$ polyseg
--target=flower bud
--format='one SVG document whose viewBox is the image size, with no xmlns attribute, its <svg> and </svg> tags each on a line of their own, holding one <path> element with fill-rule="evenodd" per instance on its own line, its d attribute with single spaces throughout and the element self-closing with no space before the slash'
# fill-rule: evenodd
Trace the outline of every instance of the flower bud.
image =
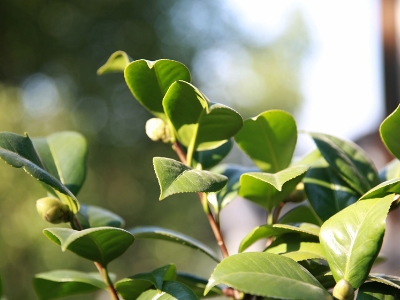
<svg viewBox="0 0 400 300">
<path fill-rule="evenodd" d="M 338 281 L 333 290 L 333 295 L 336 299 L 341 300 L 353 300 L 354 298 L 354 290 L 350 283 L 344 279 L 342 279 Z"/>
<path fill-rule="evenodd" d="M 56 224 L 64 222 L 70 222 L 70 211 L 68 206 L 62 203 L 59 199 L 52 197 L 45 197 L 37 200 L 36 205 L 37 210 L 40 216 L 45 220 L 51 223 Z"/>
<path fill-rule="evenodd" d="M 151 140 L 156 141 L 161 140 L 165 143 L 170 142 L 171 138 L 168 125 L 161 119 L 157 118 L 150 118 L 146 123 L 145 129 L 147 135 Z"/>
</svg>

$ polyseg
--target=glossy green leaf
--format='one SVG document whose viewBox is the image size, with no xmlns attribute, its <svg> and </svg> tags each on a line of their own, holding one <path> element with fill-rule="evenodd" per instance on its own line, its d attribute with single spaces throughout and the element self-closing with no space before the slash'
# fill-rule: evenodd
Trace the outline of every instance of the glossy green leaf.
<svg viewBox="0 0 400 300">
<path fill-rule="evenodd" d="M 179 142 L 188 148 L 188 158 L 195 151 L 201 151 L 216 148 L 224 143 L 240 130 L 243 124 L 242 117 L 234 110 L 224 105 L 210 102 L 195 86 L 183 81 L 177 81 L 171 85 L 163 101 L 164 110 L 172 124 L 176 133 Z"/>
<path fill-rule="evenodd" d="M 394 159 L 386 165 L 379 173 L 379 175 L 381 182 L 382 182 L 397 178 L 400 178 L 400 162 L 398 159 Z"/>
<path fill-rule="evenodd" d="M 307 259 L 309 260 L 304 260 L 298 261 L 298 263 L 309 271 L 326 289 L 330 289 L 334 287 L 336 283 L 330 271 L 328 263 L 323 259 Z"/>
<path fill-rule="evenodd" d="M 313 300 L 332 299 L 328 292 L 322 286 L 310 273 L 293 260 L 279 255 L 268 253 L 242 253 L 227 257 L 216 267 L 209 280 L 205 293 L 206 293 L 214 286 L 218 284 L 225 284 L 234 288 L 242 292 L 266 297 L 282 299 L 302 299 Z"/>
<path fill-rule="evenodd" d="M 125 221 L 118 215 L 110 211 L 100 207 L 89 205 L 83 205 L 82 203 L 80 210 L 76 215 L 77 218 L 83 229 L 85 229 L 97 227 L 101 227 L 105 226 L 122 228 L 124 227 Z"/>
<path fill-rule="evenodd" d="M 191 81 L 191 76 L 189 70 L 182 63 L 171 60 L 163 59 L 155 61 L 139 60 L 134 61 L 127 66 L 124 71 L 126 83 L 137 100 L 147 109 L 157 117 L 166 120 L 162 103 L 164 97 L 171 85 L 178 80 Z"/>
<path fill-rule="evenodd" d="M 316 133 L 310 133 L 310 134 L 324 158 L 334 170 L 336 172 L 357 192 L 361 195 L 379 183 L 379 178 L 373 163 L 366 153 L 357 145 L 350 141 L 346 141 L 326 134 Z"/>
<path fill-rule="evenodd" d="M 390 180 L 389 180 L 382 183 L 378 185 L 363 195 L 360 199 L 361 200 L 369 199 L 374 198 L 383 197 L 387 195 L 396 193 L 399 194 L 400 192 L 400 178 L 395 178 Z"/>
<path fill-rule="evenodd" d="M 319 226 L 322 224 L 320 220 L 318 220 L 313 211 L 308 205 L 299 205 L 288 211 L 288 212 L 278 219 L 277 223 L 283 224 L 294 223 L 302 223 L 302 222 L 314 224 Z"/>
<path fill-rule="evenodd" d="M 83 293 L 88 293 L 107 288 L 106 284 L 94 273 L 87 273 L 69 270 L 59 270 L 36 274 L 33 281 L 36 294 L 40 300 L 55 299 Z"/>
<path fill-rule="evenodd" d="M 171 264 L 156 269 L 151 272 L 137 274 L 121 280 L 115 283 L 115 286 L 119 294 L 121 294 L 125 300 L 134 300 L 144 292 L 150 289 L 155 288 L 161 291 L 163 286 L 164 281 L 169 280 L 174 280 L 176 277 L 176 269 L 175 265 Z"/>
<path fill-rule="evenodd" d="M 254 168 L 244 167 L 240 165 L 228 164 L 221 164 L 211 170 L 214 173 L 220 174 L 226 176 L 228 180 L 227 184 L 219 191 L 214 194 L 209 194 L 208 199 L 213 208 L 215 213 L 218 214 L 226 206 L 237 197 L 240 186 L 240 176 L 247 172 L 253 172 L 258 171 Z"/>
<path fill-rule="evenodd" d="M 106 63 L 97 70 L 97 75 L 102 75 L 108 73 L 120 72 L 124 72 L 124 71 L 126 67 L 130 62 L 131 61 L 128 55 L 123 51 L 115 51 L 109 58 Z"/>
<path fill-rule="evenodd" d="M 130 233 L 122 229 L 111 227 L 99 227 L 78 231 L 66 228 L 49 228 L 44 230 L 44 234 L 52 241 L 61 246 L 61 250 L 64 251 L 69 250 L 82 257 L 99 263 L 104 267 L 106 267 L 108 263 L 124 253 L 134 241 L 134 236 Z"/>
<path fill-rule="evenodd" d="M 342 279 L 347 280 L 356 290 L 362 284 L 367 277 L 372 266 L 380 250 L 385 229 L 385 221 L 390 207 L 394 199 L 394 195 L 390 195 L 383 198 L 377 198 L 359 201 L 349 206 L 330 218 L 322 225 L 320 233 L 320 241 L 336 282 Z"/>
<path fill-rule="evenodd" d="M 137 298 L 134 299 L 139 300 L 180 300 L 175 297 L 166 293 L 166 292 L 155 290 L 148 290 L 143 293 Z"/>
<path fill-rule="evenodd" d="M 239 195 L 271 211 L 272 208 L 282 202 L 294 190 L 296 186 L 304 177 L 309 167 L 304 165 L 300 165 L 287 168 L 275 174 L 261 173 L 246 173 L 241 176 L 240 183 Z"/>
<path fill-rule="evenodd" d="M 329 166 L 328 162 L 325 160 L 318 148 L 316 148 L 297 161 L 292 164 L 293 165 L 308 165 L 314 167 L 325 167 Z"/>
<path fill-rule="evenodd" d="M 277 237 L 287 233 L 301 233 L 304 235 L 308 235 L 318 237 L 319 231 L 319 226 L 313 224 L 307 223 L 298 223 L 300 224 L 290 225 L 284 224 L 264 225 L 258 226 L 255 228 L 248 234 L 245 237 L 241 242 L 239 248 L 239 252 L 242 252 L 258 240 L 273 237 Z"/>
<path fill-rule="evenodd" d="M 305 191 L 308 197 L 309 202 L 319 219 L 323 222 L 341 210 L 357 201 L 360 195 L 352 189 L 331 167 L 319 167 L 317 168 L 311 168 L 307 173 L 303 181 L 305 187 Z"/>
<path fill-rule="evenodd" d="M 4 132 L 0 132 L 0 158 L 10 165 L 16 168 L 21 168 L 28 174 L 47 185 L 49 189 L 53 189 L 65 195 L 62 199 L 70 208 L 75 214 L 79 209 L 79 204 L 74 194 L 56 178 L 46 171 L 41 160 L 38 155 L 28 135 L 22 136 L 14 133 Z"/>
<path fill-rule="evenodd" d="M 380 133 L 382 140 L 389 151 L 398 159 L 400 159 L 400 144 L 398 136 L 398 132 L 400 131 L 400 104 L 391 115 L 389 115 L 382 123 L 380 127 Z"/>
<path fill-rule="evenodd" d="M 216 286 L 215 286 L 208 292 L 207 296 L 203 296 L 204 292 L 206 286 L 208 281 L 206 279 L 195 276 L 195 275 L 183 273 L 178 273 L 177 276 L 176 281 L 178 281 L 184 284 L 190 288 L 199 298 L 210 298 L 218 296 L 223 295 L 223 293 L 220 287 Z"/>
<path fill-rule="evenodd" d="M 152 290 L 146 291 L 136 300 L 179 300 L 183 299 L 188 300 L 199 300 L 195 293 L 182 283 L 174 281 L 165 281 L 162 291 Z"/>
<path fill-rule="evenodd" d="M 192 164 L 194 168 L 198 168 L 198 165 L 201 165 L 200 169 L 209 169 L 217 165 L 228 155 L 232 148 L 233 144 L 233 143 L 232 139 L 230 139 L 220 146 L 214 149 L 202 151 L 196 151 L 193 156 L 193 160 Z"/>
<path fill-rule="evenodd" d="M 216 174 L 206 171 L 193 169 L 175 160 L 161 157 L 154 157 L 153 160 L 154 167 L 161 191 L 160 200 L 161 200 L 171 195 L 179 193 L 196 192 L 214 192 L 218 191 L 224 187 L 227 181 L 226 177 L 222 175 Z"/>
<path fill-rule="evenodd" d="M 360 288 L 358 292 L 356 300 L 393 300 L 400 299 L 400 291 L 397 289 L 387 285 L 375 282 L 367 282 L 369 283 L 364 283 Z"/>
<path fill-rule="evenodd" d="M 184 234 L 171 230 L 160 227 L 150 226 L 142 226 L 130 229 L 129 232 L 133 235 L 138 239 L 154 239 L 163 240 L 180 244 L 194 249 L 202 252 L 217 262 L 221 261 L 216 254 L 208 247 L 199 241 Z"/>
<path fill-rule="evenodd" d="M 40 156 L 48 172 L 63 183 L 74 195 L 77 195 L 84 182 L 86 174 L 87 143 L 84 137 L 80 133 L 69 131 L 65 131 L 52 134 L 46 137 L 40 138 L 34 138 L 32 141 Z"/>
<path fill-rule="evenodd" d="M 262 171 L 270 173 L 275 173 L 284 169 L 290 165 L 293 155 L 297 140 L 297 128 L 294 118 L 287 112 L 279 110 L 270 110 L 244 122 L 243 127 L 234 137 L 239 146 L 253 161 Z"/>
<path fill-rule="evenodd" d="M 397 289 L 400 290 L 400 277 L 391 275 L 381 274 L 371 273 L 370 275 L 369 273 L 368 280 L 381 283 L 383 284 L 388 285 Z"/>
</svg>

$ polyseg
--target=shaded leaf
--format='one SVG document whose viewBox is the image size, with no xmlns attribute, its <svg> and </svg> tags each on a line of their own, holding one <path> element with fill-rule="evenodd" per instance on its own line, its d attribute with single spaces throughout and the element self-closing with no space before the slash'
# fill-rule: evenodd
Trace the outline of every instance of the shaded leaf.
<svg viewBox="0 0 400 300">
<path fill-rule="evenodd" d="M 193 156 L 193 161 L 192 165 L 197 169 L 197 165 L 201 165 L 201 169 L 209 169 L 217 165 L 228 155 L 232 148 L 233 144 L 232 139 L 228 139 L 225 143 L 214 149 L 201 151 L 196 151 Z"/>
<path fill-rule="evenodd" d="M 105 283 L 93 273 L 87 273 L 69 270 L 58 270 L 36 274 L 33 281 L 34 288 L 37 295 L 40 300 L 55 299 L 78 294 L 94 292 L 100 289 L 106 289 L 107 287 Z"/>
<path fill-rule="evenodd" d="M 306 260 L 298 261 L 298 263 L 309 271 L 323 286 L 327 289 L 333 288 L 336 284 L 336 283 L 330 271 L 328 263 L 323 259 L 310 259 Z"/>
<path fill-rule="evenodd" d="M 241 176 L 240 183 L 239 195 L 271 211 L 273 207 L 284 201 L 287 196 L 295 189 L 297 184 L 302 180 L 309 168 L 308 166 L 301 165 L 299 166 L 290 167 L 275 174 L 261 173 L 246 173 Z"/>
<path fill-rule="evenodd" d="M 307 173 L 303 181 L 304 183 L 306 193 L 310 204 L 320 220 L 323 222 L 344 208 L 357 201 L 360 195 L 347 185 L 347 183 L 330 167 L 322 167 L 320 168 L 311 168 Z"/>
<path fill-rule="evenodd" d="M 398 159 L 400 159 L 400 143 L 398 137 L 398 133 L 400 130 L 400 104 L 394 112 L 389 115 L 380 125 L 380 133 L 382 140 L 389 151 Z"/>
<path fill-rule="evenodd" d="M 59 180 L 63 184 L 76 196 L 84 182 L 86 174 L 87 143 L 84 137 L 80 133 L 69 131 L 65 131 L 52 134 L 46 137 L 40 138 L 34 138 L 32 141 L 49 173 Z"/>
<path fill-rule="evenodd" d="M 292 159 L 297 139 L 297 128 L 294 118 L 287 112 L 279 110 L 269 110 L 251 119 L 245 120 L 243 127 L 234 137 L 239 146 L 253 161 L 263 172 L 275 173 L 288 167 Z"/>
<path fill-rule="evenodd" d="M 120 72 L 124 72 L 125 68 L 130 62 L 131 61 L 128 55 L 123 51 L 115 51 L 109 58 L 106 63 L 97 70 L 97 75 L 102 75 L 108 73 Z"/>
<path fill-rule="evenodd" d="M 83 205 L 82 203 L 80 210 L 76 215 L 77 218 L 83 229 L 106 226 L 113 227 L 124 228 L 125 221 L 118 215 L 110 211 L 100 207 L 89 205 Z"/>
<path fill-rule="evenodd" d="M 163 286 L 163 291 L 151 290 L 145 292 L 136 299 L 141 300 L 178 300 L 182 299 L 189 300 L 199 300 L 195 293 L 182 283 L 174 281 L 166 281 Z"/>
<path fill-rule="evenodd" d="M 164 59 L 156 61 L 138 60 L 134 61 L 127 66 L 124 72 L 126 82 L 135 98 L 147 109 L 155 116 L 164 120 L 167 121 L 162 104 L 163 99 L 169 88 L 176 80 L 183 80 L 189 82 L 191 81 L 191 76 L 189 71 L 183 63 L 171 60 Z"/>
<path fill-rule="evenodd" d="M 371 273 L 368 277 L 369 280 L 385 284 L 400 290 L 400 277 L 390 275 L 382 274 Z"/>
<path fill-rule="evenodd" d="M 216 254 L 208 247 L 199 241 L 193 238 L 181 233 L 168 229 L 160 227 L 150 226 L 142 226 L 130 229 L 129 232 L 133 235 L 138 239 L 154 239 L 163 240 L 180 244 L 194 249 L 202 252 L 217 262 L 220 261 Z"/>
<path fill-rule="evenodd" d="M 79 210 L 79 204 L 76 198 L 67 187 L 64 186 L 60 181 L 45 170 L 43 164 L 36 151 L 28 135 L 22 136 L 14 133 L 4 132 L 0 132 L 0 158 L 10 165 L 16 168 L 21 168 L 31 176 L 47 185 L 50 190 L 53 189 L 65 195 L 61 200 L 70 207 L 71 211 L 75 213 Z"/>
<path fill-rule="evenodd" d="M 310 133 L 310 135 L 313 139 L 321 153 L 325 159 L 333 169 L 336 172 L 357 192 L 362 195 L 370 189 L 379 183 L 379 178 L 373 163 L 366 153 L 357 145 L 353 142 L 340 139 L 326 134 L 316 133 Z"/>
<path fill-rule="evenodd" d="M 69 250 L 82 257 L 100 263 L 104 268 L 111 261 L 123 254 L 127 249 L 133 243 L 135 239 L 131 233 L 122 229 L 111 227 L 97 227 L 78 231 L 66 228 L 50 228 L 44 230 L 44 234 L 52 241 L 61 246 L 61 250 L 64 251 Z"/>
<path fill-rule="evenodd" d="M 216 267 L 210 279 L 205 292 L 206 293 L 214 286 L 221 283 L 232 287 L 242 292 L 266 297 L 284 299 L 304 299 L 311 300 L 332 299 L 328 292 L 322 286 L 309 272 L 291 259 L 279 255 L 268 253 L 243 253 L 227 257 Z"/>
<path fill-rule="evenodd" d="M 380 172 L 379 175 L 381 182 L 382 182 L 397 178 L 400 178 L 400 162 L 398 159 L 394 159 L 386 165 Z"/>
<path fill-rule="evenodd" d="M 334 277 L 337 282 L 342 279 L 347 280 L 355 289 L 359 288 L 367 277 L 372 266 L 380 250 L 385 229 L 385 223 L 386 217 L 395 195 L 390 195 L 383 198 L 370 199 L 357 202 L 349 206 L 330 218 L 322 225 L 320 233 L 320 241 L 330 267 Z"/>
<path fill-rule="evenodd" d="M 206 286 L 208 281 L 206 279 L 195 276 L 195 275 L 183 273 L 178 273 L 177 276 L 176 280 L 184 284 L 190 288 L 199 298 L 209 298 L 218 296 L 223 294 L 222 290 L 217 286 L 215 286 L 208 292 L 207 296 L 203 296 L 204 292 Z"/>
<path fill-rule="evenodd" d="M 215 192 L 223 188 L 227 181 L 227 177 L 207 171 L 193 169 L 175 160 L 161 157 L 154 157 L 153 160 L 154 167 L 161 190 L 160 199 L 161 200 L 171 195 L 179 193 L 196 192 Z"/>
<path fill-rule="evenodd" d="M 398 289 L 382 284 L 375 282 L 367 282 L 369 283 L 364 283 L 360 288 L 357 295 L 357 300 L 393 300 L 400 299 L 400 292 Z"/>
<path fill-rule="evenodd" d="M 304 222 L 314 224 L 319 226 L 322 224 L 321 221 L 316 218 L 315 214 L 312 210 L 308 205 L 298 205 L 290 210 L 285 214 L 281 217 L 279 218 L 277 223 L 283 224 L 294 223 L 300 223 Z"/>
</svg>

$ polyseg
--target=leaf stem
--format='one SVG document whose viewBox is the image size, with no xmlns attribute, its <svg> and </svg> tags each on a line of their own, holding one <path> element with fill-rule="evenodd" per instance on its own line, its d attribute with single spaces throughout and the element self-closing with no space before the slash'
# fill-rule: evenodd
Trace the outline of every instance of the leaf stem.
<svg viewBox="0 0 400 300">
<path fill-rule="evenodd" d="M 119 297 L 111 280 L 109 276 L 107 268 L 103 267 L 100 263 L 96 262 L 94 262 L 100 274 L 102 275 L 103 279 L 107 286 L 110 296 L 112 300 L 119 300 Z"/>
<path fill-rule="evenodd" d="M 178 142 L 174 142 L 172 146 L 173 150 L 175 151 L 182 163 L 186 164 L 187 165 L 186 155 L 183 150 L 179 143 Z"/>
</svg>

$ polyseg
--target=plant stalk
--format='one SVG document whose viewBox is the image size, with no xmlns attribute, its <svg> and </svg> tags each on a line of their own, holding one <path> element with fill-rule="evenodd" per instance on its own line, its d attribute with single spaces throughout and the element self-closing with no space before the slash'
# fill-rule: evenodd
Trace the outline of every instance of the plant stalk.
<svg viewBox="0 0 400 300">
<path fill-rule="evenodd" d="M 119 300 L 119 297 L 111 280 L 108 273 L 107 269 L 103 267 L 100 263 L 96 262 L 94 262 L 99 272 L 102 276 L 105 283 L 106 283 L 110 296 L 112 300 Z"/>
</svg>

